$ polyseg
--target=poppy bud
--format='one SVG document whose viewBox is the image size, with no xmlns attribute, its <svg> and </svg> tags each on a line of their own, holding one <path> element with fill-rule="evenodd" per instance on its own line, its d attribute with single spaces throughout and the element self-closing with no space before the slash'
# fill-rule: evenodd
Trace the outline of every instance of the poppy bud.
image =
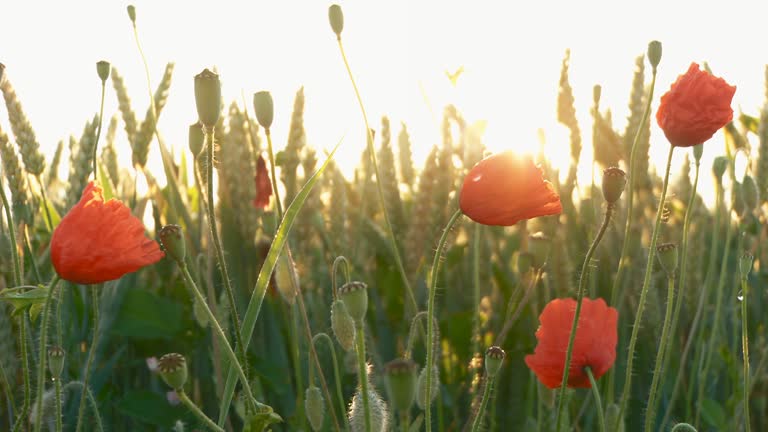
<svg viewBox="0 0 768 432">
<path fill-rule="evenodd" d="M 394 409 L 404 412 L 408 412 L 413 404 L 416 395 L 417 383 L 417 371 L 418 367 L 416 363 L 409 359 L 396 359 L 384 365 L 384 371 L 386 379 L 386 386 L 390 401 Z"/>
<path fill-rule="evenodd" d="M 662 56 L 662 46 L 661 42 L 655 40 L 650 42 L 648 46 L 647 52 L 648 60 L 655 70 L 659 63 Z"/>
<path fill-rule="evenodd" d="M 136 17 L 135 5 L 128 5 L 127 8 L 127 12 L 130 19 L 133 24 L 135 25 Z"/>
<path fill-rule="evenodd" d="M 201 123 L 197 122 L 189 126 L 189 148 L 193 156 L 197 157 L 201 152 L 203 148 L 204 144 L 205 138 Z"/>
<path fill-rule="evenodd" d="M 529 236 L 528 250 L 529 254 L 532 259 L 532 264 L 535 268 L 540 269 L 545 265 L 551 248 L 551 239 L 542 232 L 538 232 Z"/>
<path fill-rule="evenodd" d="M 97 73 L 103 84 L 109 78 L 110 74 L 111 66 L 109 62 L 105 61 L 101 61 L 97 62 Z"/>
<path fill-rule="evenodd" d="M 359 325 L 363 323 L 368 307 L 367 284 L 357 281 L 353 281 L 345 284 L 338 289 L 339 298 L 343 301 L 349 314 L 353 319 L 356 325 Z"/>
<path fill-rule="evenodd" d="M 713 173 L 720 184 L 722 183 L 722 178 L 728 166 L 728 159 L 724 156 L 719 156 L 714 159 L 713 164 Z"/>
<path fill-rule="evenodd" d="M 348 312 L 344 302 L 338 299 L 332 303 L 331 312 L 331 323 L 333 332 L 335 337 L 344 350 L 349 351 L 353 349 L 356 332 L 353 319 Z"/>
<path fill-rule="evenodd" d="M 426 395 L 426 391 L 427 385 L 426 381 L 427 373 L 427 368 L 423 367 L 419 375 L 417 389 L 417 404 L 422 411 L 427 406 Z M 431 381 L 430 404 L 434 401 L 439 389 L 439 371 L 437 367 L 433 366 Z"/>
<path fill-rule="evenodd" d="M 174 389 L 182 389 L 187 379 L 188 372 L 185 358 L 181 354 L 175 353 L 164 354 L 159 360 L 158 365 L 158 370 L 164 382 Z"/>
<path fill-rule="evenodd" d="M 747 175 L 743 178 L 742 188 L 743 198 L 745 206 L 745 212 L 751 212 L 757 208 L 759 200 L 759 193 L 758 188 L 754 180 L 751 176 Z"/>
<path fill-rule="evenodd" d="M 746 213 L 746 205 L 744 200 L 744 196 L 743 185 L 735 180 L 732 185 L 731 198 L 732 209 L 739 217 L 743 217 Z"/>
<path fill-rule="evenodd" d="M 517 255 L 516 263 L 516 268 L 519 275 L 523 275 L 529 272 L 533 264 L 533 258 L 531 253 L 525 252 L 519 252 Z"/>
<path fill-rule="evenodd" d="M 207 128 L 213 128 L 216 124 L 220 116 L 221 98 L 221 89 L 219 77 L 216 73 L 212 72 L 208 69 L 204 69 L 202 72 L 194 77 L 194 85 L 196 106 L 200 122 Z"/>
<path fill-rule="evenodd" d="M 657 256 L 663 268 L 668 275 L 673 275 L 677 269 L 678 263 L 678 258 L 677 245 L 673 243 L 665 243 L 657 246 Z"/>
<path fill-rule="evenodd" d="M 492 379 L 496 376 L 502 365 L 505 357 L 505 351 L 497 346 L 492 346 L 486 351 L 485 360 L 485 367 L 487 376 Z"/>
<path fill-rule="evenodd" d="M 184 261 L 186 253 L 185 243 L 181 227 L 178 225 L 170 224 L 162 227 L 159 233 L 160 241 L 164 249 L 168 256 L 175 260 L 181 265 Z"/>
<path fill-rule="evenodd" d="M 697 163 L 697 165 L 700 161 L 703 154 L 703 144 L 704 143 L 693 146 L 693 151 L 694 157 Z"/>
<path fill-rule="evenodd" d="M 322 428 L 325 412 L 325 406 L 324 399 L 319 388 L 313 385 L 307 388 L 305 392 L 305 402 L 306 416 L 313 430 L 314 431 L 318 431 Z"/>
<path fill-rule="evenodd" d="M 65 358 L 65 351 L 61 347 L 57 346 L 53 346 L 48 349 L 48 364 L 51 375 L 54 380 L 59 380 L 63 371 Z"/>
<path fill-rule="evenodd" d="M 290 305 L 294 304 L 297 293 L 297 289 L 299 285 L 295 264 L 290 254 L 284 251 L 278 258 L 275 270 L 275 281 L 278 291 L 286 302 Z"/>
<path fill-rule="evenodd" d="M 753 264 L 753 255 L 747 252 L 745 252 L 739 259 L 739 265 L 740 275 L 742 279 L 746 279 L 751 271 Z"/>
<path fill-rule="evenodd" d="M 388 423 L 389 416 L 386 403 L 382 399 L 380 395 L 369 385 L 368 394 L 368 408 L 370 415 L 370 419 L 371 431 L 385 431 L 389 430 Z M 367 430 L 366 425 L 365 414 L 362 393 L 359 386 L 353 397 L 352 403 L 350 405 L 348 415 L 350 425 L 350 429 L 354 432 Z"/>
<path fill-rule="evenodd" d="M 334 32 L 339 39 L 343 30 L 344 22 L 343 12 L 339 4 L 334 4 L 329 7 L 329 19 L 331 27 Z"/>
<path fill-rule="evenodd" d="M 254 110 L 259 123 L 265 130 L 269 131 L 273 121 L 274 109 L 273 99 L 270 92 L 266 91 L 261 91 L 254 94 L 253 99 Z"/>
<path fill-rule="evenodd" d="M 624 171 L 616 167 L 609 167 L 603 171 L 602 188 L 604 199 L 610 204 L 617 202 L 620 198 L 626 185 L 626 175 Z"/>
</svg>

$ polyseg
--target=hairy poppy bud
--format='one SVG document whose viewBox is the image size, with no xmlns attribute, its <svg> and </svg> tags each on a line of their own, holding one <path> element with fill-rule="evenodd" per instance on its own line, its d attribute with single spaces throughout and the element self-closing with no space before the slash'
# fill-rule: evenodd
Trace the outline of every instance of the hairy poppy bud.
<svg viewBox="0 0 768 432">
<path fill-rule="evenodd" d="M 714 158 L 712 169 L 713 169 L 713 173 L 720 184 L 722 183 L 722 179 L 725 172 L 728 166 L 728 159 L 724 156 L 719 156 Z"/>
<path fill-rule="evenodd" d="M 604 199 L 609 203 L 615 203 L 620 199 L 626 184 L 626 175 L 624 171 L 616 167 L 609 167 L 603 171 L 602 188 Z"/>
<path fill-rule="evenodd" d="M 133 24 L 135 25 L 136 17 L 136 13 L 135 6 L 133 5 L 128 5 L 127 8 L 127 12 L 130 19 Z"/>
<path fill-rule="evenodd" d="M 211 128 L 215 126 L 220 116 L 221 98 L 221 89 L 219 75 L 205 68 L 202 72 L 194 77 L 194 85 L 196 106 L 200 122 L 207 128 Z"/>
<path fill-rule="evenodd" d="M 545 265 L 551 248 L 551 239 L 542 232 L 538 232 L 529 236 L 528 250 L 532 260 L 532 264 L 535 268 L 540 269 Z"/>
<path fill-rule="evenodd" d="M 353 319 L 348 312 L 344 302 L 338 299 L 332 303 L 331 310 L 331 325 L 335 338 L 345 351 L 349 351 L 353 349 L 356 332 Z"/>
<path fill-rule="evenodd" d="M 182 389 L 187 379 L 188 374 L 186 362 L 185 358 L 181 354 L 175 353 L 164 354 L 159 360 L 158 365 L 158 370 L 164 382 L 174 389 Z"/>
<path fill-rule="evenodd" d="M 305 402 L 306 416 L 314 432 L 321 430 L 322 427 L 325 413 L 325 406 L 324 399 L 319 388 L 313 385 L 306 389 L 305 394 Z"/>
<path fill-rule="evenodd" d="M 170 224 L 162 227 L 159 233 L 160 241 L 167 255 L 174 259 L 180 264 L 184 262 L 186 251 L 185 243 L 181 227 L 178 225 Z"/>
<path fill-rule="evenodd" d="M 59 380 L 63 371 L 65 358 L 65 351 L 61 347 L 57 346 L 53 346 L 48 349 L 48 364 L 51 375 L 54 380 Z"/>
<path fill-rule="evenodd" d="M 329 7 L 329 19 L 331 27 L 334 32 L 339 39 L 343 30 L 344 22 L 343 12 L 339 4 L 334 4 Z"/>
<path fill-rule="evenodd" d="M 759 199 L 759 191 L 754 179 L 750 176 L 746 175 L 743 180 L 742 187 L 743 198 L 745 206 L 745 211 L 750 212 L 754 211 L 758 207 Z"/>
<path fill-rule="evenodd" d="M 662 267 L 668 275 L 673 275 L 677 269 L 678 263 L 678 258 L 677 245 L 673 243 L 665 243 L 657 246 L 657 255 Z"/>
<path fill-rule="evenodd" d="M 389 430 L 388 423 L 389 416 L 387 406 L 378 393 L 369 385 L 368 394 L 368 407 L 370 415 L 370 419 L 371 431 L 376 432 Z M 359 386 L 354 395 L 350 405 L 348 415 L 350 427 L 353 432 L 366 430 L 365 411 L 361 389 Z"/>
<path fill-rule="evenodd" d="M 254 94 L 253 99 L 254 110 L 259 124 L 266 130 L 269 131 L 273 122 L 274 110 L 274 105 L 271 93 L 267 91 L 261 91 Z"/>
<path fill-rule="evenodd" d="M 492 379 L 496 376 L 502 365 L 505 357 L 505 351 L 497 346 L 492 346 L 486 351 L 485 360 L 485 367 L 487 376 Z"/>
<path fill-rule="evenodd" d="M 108 79 L 110 75 L 111 67 L 110 63 L 104 60 L 97 62 L 97 73 L 103 84 Z"/>
<path fill-rule="evenodd" d="M 417 383 L 417 373 L 418 365 L 410 359 L 396 359 L 384 365 L 384 371 L 386 379 L 386 386 L 390 401 L 394 409 L 404 412 L 408 412 L 413 404 L 416 395 Z"/>
<path fill-rule="evenodd" d="M 345 284 L 338 289 L 339 298 L 343 301 L 349 314 L 353 319 L 358 326 L 363 323 L 368 307 L 367 284 L 357 281 L 353 281 Z"/>
<path fill-rule="evenodd" d="M 662 54 L 662 46 L 661 42 L 655 40 L 648 43 L 647 53 L 648 59 L 650 63 L 654 69 L 659 65 Z"/>
<path fill-rule="evenodd" d="M 434 401 L 439 389 L 439 371 L 437 366 L 433 366 L 431 381 L 430 401 L 426 402 L 426 396 L 427 382 L 426 384 L 427 371 L 426 367 L 422 368 L 418 378 L 417 391 L 417 403 L 420 409 L 424 410 L 426 406 Z"/>
<path fill-rule="evenodd" d="M 745 252 L 739 259 L 739 265 L 740 275 L 742 279 L 746 279 L 751 271 L 753 264 L 753 255 L 747 252 Z"/>
<path fill-rule="evenodd" d="M 197 157 L 201 152 L 203 148 L 204 144 L 205 138 L 201 123 L 197 122 L 189 126 L 189 148 L 193 156 Z"/>
</svg>

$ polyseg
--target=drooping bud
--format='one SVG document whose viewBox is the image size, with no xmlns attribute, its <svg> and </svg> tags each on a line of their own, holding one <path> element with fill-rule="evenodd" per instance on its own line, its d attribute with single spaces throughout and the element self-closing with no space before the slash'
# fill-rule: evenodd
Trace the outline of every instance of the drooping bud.
<svg viewBox="0 0 768 432">
<path fill-rule="evenodd" d="M 158 370 L 164 382 L 172 388 L 175 389 L 182 389 L 187 380 L 188 372 L 185 357 L 177 353 L 164 354 L 159 360 L 158 365 Z"/>
<path fill-rule="evenodd" d="M 184 263 L 186 252 L 185 241 L 183 235 L 182 228 L 178 225 L 170 224 L 162 227 L 159 232 L 160 242 L 167 254 L 169 256 L 180 264 Z"/>
<path fill-rule="evenodd" d="M 200 122 L 197 122 L 189 126 L 189 148 L 194 157 L 197 157 L 201 152 L 204 146 L 205 136 Z"/>
<path fill-rule="evenodd" d="M 745 211 L 749 213 L 753 211 L 758 207 L 759 199 L 759 191 L 755 181 L 750 175 L 746 175 L 743 180 L 742 187 L 743 198 L 745 206 Z"/>
<path fill-rule="evenodd" d="M 727 157 L 723 156 L 719 156 L 714 158 L 712 170 L 719 184 L 722 184 L 722 179 L 728 165 L 728 161 Z"/>
<path fill-rule="evenodd" d="M 703 154 L 703 143 L 701 144 L 695 145 L 693 148 L 693 154 L 696 162 L 699 163 Z"/>
<path fill-rule="evenodd" d="M 278 291 L 286 302 L 290 305 L 294 304 L 297 294 L 299 283 L 296 267 L 291 255 L 286 249 L 279 255 L 275 269 L 275 282 Z"/>
<path fill-rule="evenodd" d="M 485 367 L 487 376 L 492 379 L 496 376 L 502 365 L 506 354 L 504 350 L 497 346 L 492 346 L 486 351 L 485 360 Z"/>
<path fill-rule="evenodd" d="M 221 100 L 221 89 L 219 75 L 205 68 L 202 72 L 194 77 L 194 85 L 196 106 L 200 122 L 207 128 L 213 128 L 216 124 L 220 116 Z"/>
<path fill-rule="evenodd" d="M 110 75 L 111 67 L 110 63 L 104 60 L 97 62 L 97 73 L 103 84 L 106 82 Z"/>
<path fill-rule="evenodd" d="M 349 314 L 358 326 L 363 323 L 368 307 L 367 284 L 357 281 L 353 281 L 345 284 L 338 289 L 338 296 L 344 303 Z"/>
<path fill-rule="evenodd" d="M 274 112 L 274 105 L 271 93 L 267 91 L 261 91 L 254 94 L 253 99 L 254 111 L 256 115 L 258 123 L 266 130 L 269 131 L 273 122 Z"/>
<path fill-rule="evenodd" d="M 543 268 L 546 263 L 551 247 L 551 239 L 542 232 L 538 232 L 529 236 L 528 249 L 530 255 L 532 259 L 532 266 L 538 269 Z"/>
<path fill-rule="evenodd" d="M 739 265 L 740 275 L 742 279 L 746 279 L 751 271 L 753 264 L 753 255 L 747 252 L 745 252 L 739 259 Z"/>
<path fill-rule="evenodd" d="M 678 256 L 677 245 L 673 243 L 664 243 L 657 246 L 657 256 L 662 267 L 669 276 L 674 275 L 678 265 Z"/>
<path fill-rule="evenodd" d="M 417 393 L 417 404 L 422 411 L 427 406 L 426 393 L 427 385 L 426 381 L 427 373 L 427 369 L 425 366 L 421 371 L 418 378 Z M 431 388 L 429 405 L 433 402 L 439 390 L 439 371 L 437 366 L 433 366 L 431 380 Z"/>
<path fill-rule="evenodd" d="M 343 12 L 339 4 L 334 4 L 329 7 L 329 21 L 332 29 L 339 39 L 343 30 L 344 25 L 344 21 Z"/>
<path fill-rule="evenodd" d="M 610 204 L 617 202 L 620 198 L 626 185 L 626 175 L 624 171 L 616 167 L 609 167 L 603 171 L 602 188 L 604 199 Z"/>
<path fill-rule="evenodd" d="M 349 351 L 354 347 L 355 335 L 356 335 L 354 321 L 348 312 L 344 302 L 338 299 L 332 303 L 331 312 L 331 324 L 333 332 L 337 340 L 344 350 Z"/>
<path fill-rule="evenodd" d="M 661 42 L 654 40 L 649 43 L 647 51 L 647 54 L 649 62 L 654 69 L 659 65 L 662 55 L 662 46 Z"/>
<path fill-rule="evenodd" d="M 305 404 L 306 416 L 314 432 L 317 432 L 322 428 L 325 414 L 325 404 L 324 399 L 319 388 L 313 385 L 306 389 L 305 394 Z"/>
<path fill-rule="evenodd" d="M 48 349 L 48 364 L 51 375 L 54 380 L 59 380 L 62 374 L 64 367 L 65 355 L 65 351 L 61 347 L 57 346 L 53 346 Z"/>
<path fill-rule="evenodd" d="M 417 375 L 418 365 L 410 359 L 396 359 L 384 365 L 384 371 L 386 379 L 386 387 L 393 409 L 403 412 L 408 412 L 413 404 L 416 395 L 417 383 Z"/>
<path fill-rule="evenodd" d="M 136 19 L 136 13 L 135 6 L 133 5 L 128 5 L 127 8 L 127 12 L 130 19 L 133 24 L 135 25 Z"/>
</svg>

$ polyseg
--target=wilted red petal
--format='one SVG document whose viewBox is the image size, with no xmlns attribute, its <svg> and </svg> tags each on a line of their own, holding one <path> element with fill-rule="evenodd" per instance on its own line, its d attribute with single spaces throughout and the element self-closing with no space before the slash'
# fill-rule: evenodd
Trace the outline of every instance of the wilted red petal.
<svg viewBox="0 0 768 432">
<path fill-rule="evenodd" d="M 54 231 L 50 247 L 52 263 L 57 273 L 62 279 L 81 284 L 93 284 L 113 280 L 160 260 L 164 255 L 156 242 L 145 237 L 143 223 L 131 214 L 129 209 L 118 200 L 114 199 L 104 202 L 101 187 L 91 181 L 84 191 L 80 200 L 62 219 Z"/>
<path fill-rule="evenodd" d="M 603 299 L 591 300 L 584 297 L 575 340 L 569 372 L 568 387 L 589 388 L 590 384 L 588 377 L 583 370 L 586 366 L 590 367 L 596 379 L 608 371 L 615 361 L 616 355 L 618 310 L 608 307 Z M 556 299 L 547 304 L 539 318 L 541 323 L 536 333 L 538 344 L 533 355 L 526 355 L 525 361 L 529 368 L 534 371 L 541 382 L 550 388 L 557 388 L 561 385 L 569 337 L 576 307 L 576 301 L 570 298 L 565 299 Z"/>
<path fill-rule="evenodd" d="M 544 179 L 542 170 L 536 166 L 530 156 L 518 156 L 512 150 L 486 157 L 475 165 L 466 176 L 460 193 L 459 204 L 463 213 L 476 222 L 487 225 L 511 226 L 521 220 L 542 216 L 562 213 L 561 202 L 551 183 Z"/>
<path fill-rule="evenodd" d="M 269 204 L 272 191 L 271 183 L 265 160 L 263 155 L 259 155 L 257 162 L 255 182 L 256 182 L 256 197 L 253 202 L 254 206 L 262 209 L 266 208 Z"/>
<path fill-rule="evenodd" d="M 692 63 L 686 73 L 679 76 L 668 92 L 662 96 L 657 113 L 657 122 L 664 132 L 666 137 L 673 146 L 688 147 L 700 144 L 708 140 L 721 128 L 733 119 L 731 102 L 736 90 L 735 86 L 729 85 L 726 81 L 700 69 L 698 64 Z"/>
</svg>

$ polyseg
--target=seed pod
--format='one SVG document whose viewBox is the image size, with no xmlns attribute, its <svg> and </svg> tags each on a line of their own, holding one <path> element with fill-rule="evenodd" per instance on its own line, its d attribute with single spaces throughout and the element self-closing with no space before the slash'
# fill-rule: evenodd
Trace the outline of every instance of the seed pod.
<svg viewBox="0 0 768 432">
<path fill-rule="evenodd" d="M 703 143 L 701 144 L 696 145 L 693 147 L 693 151 L 694 157 L 697 163 L 700 162 L 701 158 L 703 155 Z"/>
<path fill-rule="evenodd" d="M 657 246 L 657 257 L 662 267 L 668 275 L 673 275 L 677 269 L 678 263 L 678 256 L 677 245 L 673 243 L 665 243 Z"/>
<path fill-rule="evenodd" d="M 740 275 L 742 279 L 746 279 L 751 271 L 753 264 L 753 260 L 754 258 L 752 254 L 746 252 L 739 258 L 739 265 Z"/>
<path fill-rule="evenodd" d="M 662 56 L 662 46 L 661 42 L 655 40 L 650 42 L 648 46 L 647 53 L 648 59 L 654 70 L 658 65 Z"/>
<path fill-rule="evenodd" d="M 345 284 L 338 289 L 338 296 L 344 303 L 349 314 L 357 325 L 363 324 L 368 306 L 367 286 L 365 283 L 357 281 L 353 281 Z"/>
<path fill-rule="evenodd" d="M 63 371 L 65 358 L 65 351 L 61 347 L 57 346 L 53 346 L 48 349 L 48 363 L 50 372 L 53 379 L 56 380 L 60 379 L 61 375 Z"/>
<path fill-rule="evenodd" d="M 128 5 L 127 8 L 127 12 L 130 19 L 133 24 L 135 25 L 136 17 L 135 5 Z"/>
<path fill-rule="evenodd" d="M 168 255 L 179 263 L 180 265 L 184 263 L 186 253 L 186 249 L 182 229 L 179 225 L 171 224 L 162 227 L 159 233 L 160 241 L 164 249 Z"/>
<path fill-rule="evenodd" d="M 219 75 L 205 68 L 202 72 L 194 77 L 194 85 L 196 106 L 200 122 L 207 128 L 214 128 L 220 116 L 221 100 L 221 89 Z"/>
<path fill-rule="evenodd" d="M 419 375 L 417 390 L 417 403 L 420 409 L 425 409 L 427 405 L 426 396 L 426 387 L 427 368 L 423 367 Z M 439 390 L 439 371 L 437 367 L 433 366 L 431 381 L 430 404 L 433 402 Z"/>
<path fill-rule="evenodd" d="M 306 389 L 305 394 L 305 402 L 306 416 L 314 432 L 318 431 L 322 428 L 325 412 L 325 404 L 324 399 L 319 388 L 313 385 Z"/>
<path fill-rule="evenodd" d="M 492 346 L 486 351 L 485 360 L 485 367 L 487 376 L 492 379 L 496 376 L 502 365 L 505 357 L 505 351 L 497 346 Z"/>
<path fill-rule="evenodd" d="M 604 199 L 609 203 L 615 203 L 620 199 L 626 184 L 626 175 L 624 171 L 616 167 L 609 167 L 603 171 L 602 188 Z"/>
<path fill-rule="evenodd" d="M 417 380 L 417 373 L 418 365 L 410 359 L 396 359 L 384 365 L 384 371 L 386 379 L 386 386 L 390 401 L 394 409 L 403 412 L 407 412 L 412 406 L 416 396 Z"/>
<path fill-rule="evenodd" d="M 265 130 L 269 131 L 273 121 L 274 113 L 274 106 L 273 99 L 270 92 L 266 91 L 261 91 L 254 94 L 253 101 L 254 109 L 258 122 Z"/>
<path fill-rule="evenodd" d="M 712 169 L 715 176 L 719 184 L 722 184 L 722 178 L 728 166 L 728 159 L 723 156 L 719 156 L 714 159 Z"/>
<path fill-rule="evenodd" d="M 158 370 L 163 380 L 168 385 L 174 389 L 182 389 L 187 379 L 188 374 L 186 362 L 185 358 L 181 354 L 175 353 L 164 354 L 159 360 L 158 365 Z"/>
<path fill-rule="evenodd" d="M 354 347 L 355 333 L 356 332 L 354 322 L 352 318 L 348 312 L 344 302 L 337 299 L 332 303 L 331 312 L 331 323 L 333 332 L 338 342 L 344 350 L 349 351 Z"/>
<path fill-rule="evenodd" d="M 110 74 L 111 66 L 109 62 L 105 61 L 100 61 L 98 62 L 97 63 L 97 73 L 102 82 L 105 83 L 108 78 L 109 78 Z"/>
<path fill-rule="evenodd" d="M 332 29 L 339 39 L 343 30 L 344 25 L 344 21 L 343 12 L 339 4 L 334 4 L 329 7 L 329 21 Z"/>
</svg>

